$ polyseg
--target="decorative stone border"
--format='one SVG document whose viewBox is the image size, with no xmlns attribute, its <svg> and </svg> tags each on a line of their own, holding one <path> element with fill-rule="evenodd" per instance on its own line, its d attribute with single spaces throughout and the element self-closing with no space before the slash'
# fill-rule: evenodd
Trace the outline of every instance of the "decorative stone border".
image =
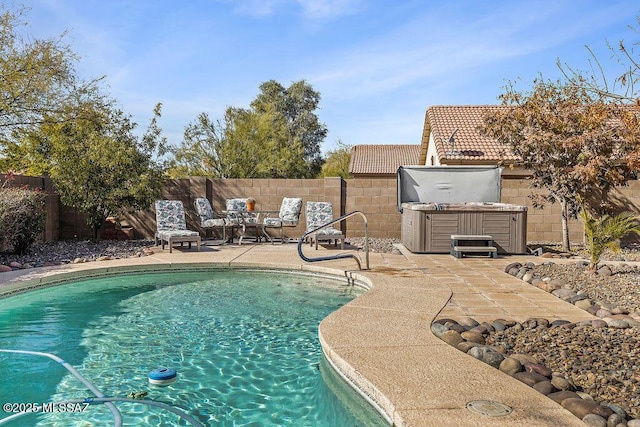
<svg viewBox="0 0 640 427">
<path fill-rule="evenodd" d="M 589 394 L 582 391 L 573 381 L 553 372 L 534 358 L 525 354 L 515 354 L 507 355 L 504 349 L 486 345 L 486 339 L 490 334 L 515 328 L 515 332 L 538 328 L 563 328 L 568 330 L 579 327 L 627 329 L 640 327 L 640 311 L 630 312 L 624 309 L 591 300 L 588 295 L 576 292 L 550 277 L 536 277 L 533 272 L 536 263 L 530 262 L 524 264 L 515 262 L 505 266 L 505 272 L 585 310 L 598 318 L 575 323 L 564 320 L 549 321 L 545 319 L 533 318 L 521 322 L 499 319 L 492 322 L 480 322 L 468 317 L 456 321 L 452 319 L 438 319 L 431 324 L 431 331 L 440 339 L 473 357 L 519 380 L 555 401 L 591 427 L 640 427 L 640 419 L 632 419 L 623 408 L 608 402 L 596 402 Z M 606 265 L 599 267 L 598 274 L 611 275 L 611 269 Z M 585 267 L 586 261 L 577 261 Z"/>
<path fill-rule="evenodd" d="M 606 326 L 610 327 L 623 329 L 631 327 L 640 327 L 640 311 L 630 312 L 619 307 L 592 300 L 587 294 L 576 292 L 569 288 L 563 287 L 562 283 L 550 277 L 536 277 L 532 271 L 537 264 L 530 262 L 523 265 L 517 261 L 506 266 L 504 270 L 507 273 L 551 294 L 584 310 L 601 319 L 591 321 L 593 327 L 602 327 Z M 613 273 L 608 265 L 601 265 L 596 274 L 609 276 Z M 584 261 L 578 261 L 577 266 L 588 267 L 588 262 Z M 554 263 L 551 261 L 546 261 L 543 265 Z"/>
</svg>

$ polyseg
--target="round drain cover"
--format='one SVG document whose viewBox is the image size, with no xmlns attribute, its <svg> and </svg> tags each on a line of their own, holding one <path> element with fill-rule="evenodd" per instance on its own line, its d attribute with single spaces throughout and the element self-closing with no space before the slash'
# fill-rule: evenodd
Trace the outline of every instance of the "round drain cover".
<svg viewBox="0 0 640 427">
<path fill-rule="evenodd" d="M 504 404 L 492 401 L 484 400 L 479 400 L 475 401 L 472 401 L 466 404 L 466 408 L 471 411 L 477 413 L 488 416 L 503 416 L 508 415 L 512 412 L 512 408 Z"/>
</svg>

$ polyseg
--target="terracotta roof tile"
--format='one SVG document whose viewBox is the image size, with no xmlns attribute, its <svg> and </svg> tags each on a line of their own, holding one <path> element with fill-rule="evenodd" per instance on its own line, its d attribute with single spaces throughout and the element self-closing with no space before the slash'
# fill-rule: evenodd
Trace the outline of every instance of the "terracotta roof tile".
<svg viewBox="0 0 640 427">
<path fill-rule="evenodd" d="M 500 160 L 518 160 L 508 148 L 498 143 L 495 139 L 481 135 L 477 128 L 482 124 L 482 118 L 485 112 L 509 107 L 493 105 L 484 105 L 470 106 L 433 106 L 428 108 L 426 113 L 421 150 L 421 164 L 426 164 L 426 153 L 429 140 L 429 133 L 433 133 L 437 153 L 443 163 L 447 163 L 447 160 L 468 162 L 489 163 L 496 163 Z M 454 145 L 449 144 L 449 137 L 456 131 L 453 137 Z"/>
<path fill-rule="evenodd" d="M 404 165 L 415 165 L 419 164 L 420 152 L 420 145 L 355 145 L 352 150 L 349 171 L 352 174 L 395 174 L 399 166 Z"/>
</svg>

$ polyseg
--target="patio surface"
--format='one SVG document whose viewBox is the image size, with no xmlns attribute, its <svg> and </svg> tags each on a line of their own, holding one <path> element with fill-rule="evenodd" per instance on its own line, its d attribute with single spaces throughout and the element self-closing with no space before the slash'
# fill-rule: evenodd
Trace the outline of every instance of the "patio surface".
<svg viewBox="0 0 640 427">
<path fill-rule="evenodd" d="M 513 378 L 451 347 L 430 332 L 430 324 L 438 317 L 458 318 L 468 316 L 480 321 L 501 318 L 524 320 L 532 316 L 575 321 L 593 318 L 588 313 L 503 272 L 508 262 L 541 262 L 539 258 L 521 256 L 457 259 L 449 255 L 415 254 L 403 249 L 403 254 L 370 254 L 370 270 L 359 271 L 353 259 L 308 263 L 301 261 L 295 244 L 249 244 L 204 247 L 199 251 L 176 247 L 171 254 L 158 248 L 155 254 L 147 257 L 95 262 L 0 273 L 0 293 L 62 273 L 83 275 L 96 268 L 111 271 L 133 266 L 158 269 L 180 264 L 196 264 L 277 268 L 319 271 L 351 275 L 371 284 L 371 290 L 325 318 L 320 326 L 320 339 L 328 359 L 370 396 L 397 426 L 585 426 L 582 422 L 553 401 Z M 493 417 L 466 410 L 467 403 L 478 400 L 499 402 L 513 409 L 510 415 Z M 316 251 L 305 245 L 304 252 L 309 258 L 344 252 L 331 246 Z"/>
</svg>

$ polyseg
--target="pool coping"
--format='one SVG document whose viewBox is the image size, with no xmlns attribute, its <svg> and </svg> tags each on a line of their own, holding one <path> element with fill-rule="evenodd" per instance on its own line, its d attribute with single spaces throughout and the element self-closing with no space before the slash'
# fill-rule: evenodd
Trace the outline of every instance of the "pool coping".
<svg viewBox="0 0 640 427">
<path fill-rule="evenodd" d="M 319 324 L 319 339 L 326 357 L 342 376 L 369 399 L 394 426 L 464 426 L 575 425 L 585 425 L 556 403 L 516 380 L 464 354 L 435 337 L 430 331 L 430 325 L 455 294 L 448 283 L 470 280 L 455 269 L 485 271 L 512 286 L 518 285 L 508 281 L 516 279 L 499 271 L 509 259 L 500 259 L 492 263 L 458 260 L 449 256 L 370 254 L 372 270 L 356 271 L 353 260 L 330 261 L 319 264 L 309 264 L 300 260 L 293 245 L 247 245 L 206 249 L 200 252 L 174 249 L 173 254 L 159 250 L 153 255 L 141 258 L 96 262 L 58 267 L 47 267 L 0 275 L 0 296 L 27 284 L 39 286 L 89 275 L 200 268 L 205 269 L 251 268 L 319 273 L 348 278 L 370 285 L 370 290 L 328 316 Z M 500 401 L 514 409 L 507 417 L 489 417 L 466 410 L 466 404 L 476 400 Z M 449 263 L 455 267 L 442 268 Z"/>
</svg>

